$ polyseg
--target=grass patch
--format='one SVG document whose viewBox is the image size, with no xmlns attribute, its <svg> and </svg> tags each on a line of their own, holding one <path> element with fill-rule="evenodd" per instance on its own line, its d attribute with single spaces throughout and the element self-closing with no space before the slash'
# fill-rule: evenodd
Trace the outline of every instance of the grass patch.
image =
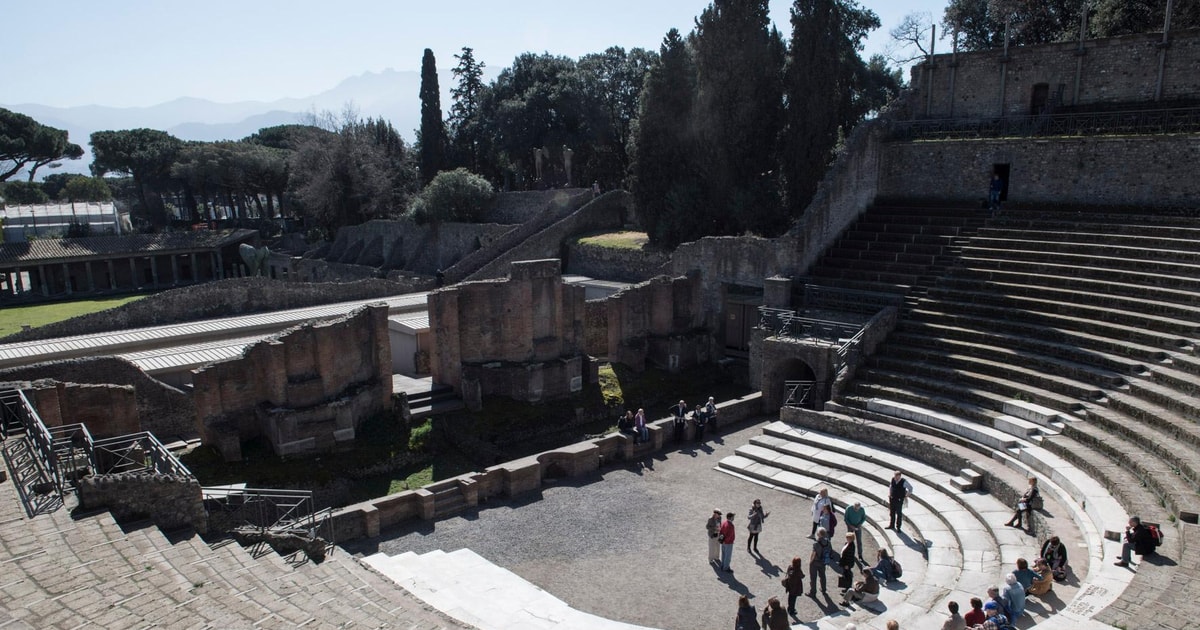
<svg viewBox="0 0 1200 630">
<path fill-rule="evenodd" d="M 22 331 L 22 325 L 37 327 L 78 316 L 115 308 L 147 296 L 135 295 L 115 298 L 97 299 L 13 307 L 0 310 L 0 338 Z"/>
<path fill-rule="evenodd" d="M 626 231 L 618 232 L 611 232 L 599 233 L 582 237 L 576 241 L 580 244 L 612 249 L 629 250 L 644 250 L 649 242 L 646 232 Z"/>
</svg>

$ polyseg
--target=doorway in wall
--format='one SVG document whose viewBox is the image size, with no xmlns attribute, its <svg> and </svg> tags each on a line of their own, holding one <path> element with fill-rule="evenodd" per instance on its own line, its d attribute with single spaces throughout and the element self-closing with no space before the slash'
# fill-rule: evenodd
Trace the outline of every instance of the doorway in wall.
<svg viewBox="0 0 1200 630">
<path fill-rule="evenodd" d="M 993 165 L 993 174 L 999 175 L 1003 185 L 1000 197 L 1000 201 L 1003 202 L 1007 201 L 1009 192 L 1011 165 L 1008 163 L 997 163 Z"/>
</svg>

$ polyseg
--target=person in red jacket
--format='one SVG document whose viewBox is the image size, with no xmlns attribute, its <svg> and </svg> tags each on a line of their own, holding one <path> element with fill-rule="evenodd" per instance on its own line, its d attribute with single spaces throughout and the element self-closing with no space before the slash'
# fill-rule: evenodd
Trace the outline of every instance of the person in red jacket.
<svg viewBox="0 0 1200 630">
<path fill-rule="evenodd" d="M 732 521 L 734 517 L 733 511 L 726 514 L 726 519 L 721 525 L 719 529 L 718 538 L 721 545 L 721 564 L 724 571 L 729 572 L 733 571 L 730 565 L 731 561 L 735 536 L 735 529 Z"/>
</svg>

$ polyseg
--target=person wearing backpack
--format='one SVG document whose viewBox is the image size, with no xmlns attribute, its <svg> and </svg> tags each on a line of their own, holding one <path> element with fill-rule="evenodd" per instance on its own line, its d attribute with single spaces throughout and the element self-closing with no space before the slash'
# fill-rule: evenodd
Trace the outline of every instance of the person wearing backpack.
<svg viewBox="0 0 1200 630">
<path fill-rule="evenodd" d="M 813 544 L 809 562 L 810 597 L 816 595 L 816 584 L 819 578 L 822 593 L 827 593 L 826 562 L 827 556 L 833 552 L 825 529 L 819 527 L 816 532 L 816 539 Z"/>
<path fill-rule="evenodd" d="M 1117 566 L 1128 567 L 1131 562 L 1131 553 L 1135 553 L 1140 556 L 1154 555 L 1157 541 L 1149 528 L 1142 524 L 1141 519 L 1137 516 L 1131 516 L 1128 522 L 1128 526 L 1124 534 L 1124 541 L 1122 547 L 1121 559 L 1113 564 Z"/>
</svg>

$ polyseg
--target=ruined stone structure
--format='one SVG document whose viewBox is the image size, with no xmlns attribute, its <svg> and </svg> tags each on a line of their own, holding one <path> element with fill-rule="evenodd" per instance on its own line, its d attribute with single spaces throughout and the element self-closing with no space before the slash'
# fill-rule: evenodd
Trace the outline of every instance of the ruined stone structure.
<svg viewBox="0 0 1200 630">
<path fill-rule="evenodd" d="M 562 397 L 582 389 L 584 373 L 584 287 L 564 284 L 561 279 L 559 260 L 553 259 L 512 263 L 510 277 L 504 280 L 465 282 L 430 293 L 428 298 L 430 325 L 435 341 L 431 359 L 433 381 L 454 387 L 469 405 L 478 407 L 483 395 L 500 395 L 531 402 Z"/>
<path fill-rule="evenodd" d="M 391 410 L 392 388 L 386 305 L 362 307 L 346 317 L 326 322 L 304 324 L 247 347 L 241 358 L 213 364 L 193 372 L 197 427 L 204 443 L 216 446 L 227 460 L 240 459 L 240 444 L 244 440 L 261 435 L 267 438 L 278 455 L 324 452 L 351 443 L 360 424 L 366 417 Z"/>
<path fill-rule="evenodd" d="M 25 390 L 46 427 L 54 427 L 77 423 L 85 425 L 94 438 L 104 438 L 136 433 L 142 430 L 139 420 L 137 400 L 134 387 L 129 385 L 68 383 L 46 380 L 32 382 Z"/>
<path fill-rule="evenodd" d="M 910 109 L 915 116 L 929 118 L 985 118 L 1042 114 L 1050 111 L 1122 108 L 1132 103 L 1160 102 L 1166 104 L 1200 100 L 1200 30 L 1174 31 L 1165 47 L 1161 32 L 1117 37 L 1009 48 L 1007 57 L 1001 49 L 937 55 L 912 67 Z"/>
<path fill-rule="evenodd" d="M 609 359 L 642 371 L 648 364 L 674 371 L 709 362 L 712 358 L 712 331 L 705 327 L 705 314 L 699 290 L 699 274 L 672 278 L 661 276 L 621 291 L 606 299 L 607 355 Z"/>
<path fill-rule="evenodd" d="M 207 531 L 207 515 L 204 509 L 201 486 L 194 477 L 146 472 L 88 475 L 79 480 L 77 490 L 80 508 L 85 510 L 103 508 L 108 508 L 118 521 L 136 520 L 148 518 L 165 531 L 189 526 L 201 534 Z"/>
</svg>

